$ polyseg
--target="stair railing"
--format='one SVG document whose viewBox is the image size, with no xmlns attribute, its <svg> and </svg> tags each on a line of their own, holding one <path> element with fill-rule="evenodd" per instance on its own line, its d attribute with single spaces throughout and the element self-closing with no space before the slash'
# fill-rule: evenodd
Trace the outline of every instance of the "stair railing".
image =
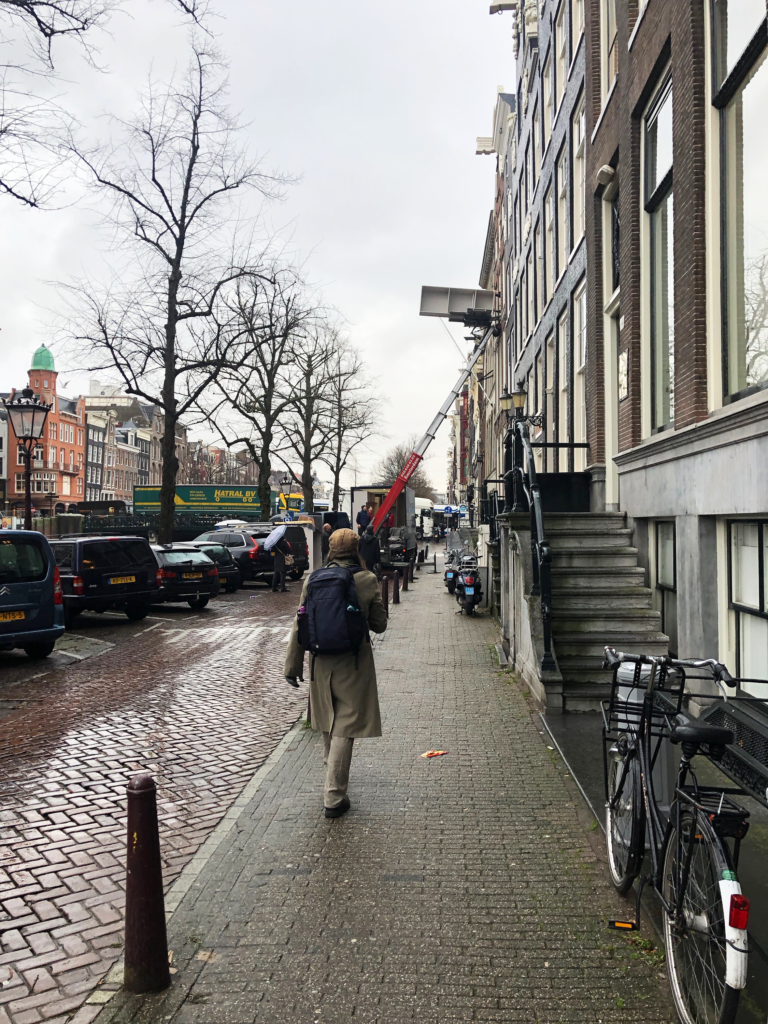
<svg viewBox="0 0 768 1024">
<path fill-rule="evenodd" d="M 554 670 L 556 666 L 552 651 L 552 606 L 551 549 L 545 534 L 540 490 L 527 420 L 517 416 L 511 423 L 513 434 L 513 465 L 510 472 L 513 491 L 512 512 L 530 511 L 530 522 L 533 580 L 531 595 L 540 596 L 543 631 L 544 654 L 542 661 L 542 670 Z"/>
</svg>

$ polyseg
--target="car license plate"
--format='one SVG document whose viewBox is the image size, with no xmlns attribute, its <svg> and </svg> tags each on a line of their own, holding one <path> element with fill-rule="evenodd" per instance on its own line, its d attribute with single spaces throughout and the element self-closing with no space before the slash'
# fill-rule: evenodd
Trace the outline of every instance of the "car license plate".
<svg viewBox="0 0 768 1024">
<path fill-rule="evenodd" d="M 7 611 L 5 612 L 0 612 L 0 621 L 25 620 L 25 611 Z"/>
<path fill-rule="evenodd" d="M 203 573 L 201 572 L 199 573 L 184 573 L 183 576 L 184 579 L 203 579 Z"/>
<path fill-rule="evenodd" d="M 108 582 L 112 585 L 132 583 L 136 582 L 136 576 L 124 576 L 122 577 L 115 577 L 109 578 Z"/>
<path fill-rule="evenodd" d="M 473 595 L 474 593 L 474 587 L 470 587 L 469 586 L 465 587 L 465 594 L 469 595 Z"/>
<path fill-rule="evenodd" d="M 450 579 L 453 578 L 454 573 L 452 572 L 447 572 L 446 574 L 446 578 Z"/>
</svg>

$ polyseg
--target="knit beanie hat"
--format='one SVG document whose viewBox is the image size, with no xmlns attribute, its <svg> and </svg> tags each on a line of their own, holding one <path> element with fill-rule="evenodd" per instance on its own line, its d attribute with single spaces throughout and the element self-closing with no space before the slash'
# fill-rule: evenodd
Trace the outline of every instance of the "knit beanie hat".
<svg viewBox="0 0 768 1024">
<path fill-rule="evenodd" d="M 328 560 L 330 561 L 346 559 L 359 560 L 359 539 L 357 535 L 354 531 L 347 529 L 338 529 L 331 534 L 329 544 Z"/>
</svg>

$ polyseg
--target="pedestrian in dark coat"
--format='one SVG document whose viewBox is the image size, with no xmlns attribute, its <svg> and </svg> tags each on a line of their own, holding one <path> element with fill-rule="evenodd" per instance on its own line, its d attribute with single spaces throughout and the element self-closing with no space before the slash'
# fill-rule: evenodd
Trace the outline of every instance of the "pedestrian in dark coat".
<svg viewBox="0 0 768 1024">
<path fill-rule="evenodd" d="M 365 505 L 362 505 L 360 510 L 357 514 L 356 521 L 358 528 L 358 533 L 361 537 L 370 522 L 370 516 Z"/>
<path fill-rule="evenodd" d="M 319 654 L 315 657 L 310 685 L 311 727 L 323 733 L 326 776 L 324 800 L 326 818 L 337 818 L 351 807 L 347 792 L 354 738 L 381 736 L 382 732 L 373 651 L 370 640 L 365 640 L 357 655 L 352 651 L 334 654 Z M 387 614 L 382 601 L 378 580 L 373 574 L 360 568 L 359 539 L 352 530 L 341 529 L 333 532 L 327 565 L 358 569 L 354 577 L 357 598 L 370 630 L 382 634 L 387 628 Z M 299 642 L 297 621 L 295 619 L 290 636 L 284 670 L 285 678 L 294 685 L 304 678 L 304 650 Z M 301 605 L 305 604 L 311 575 L 303 586 Z"/>
<path fill-rule="evenodd" d="M 381 557 L 380 543 L 373 531 L 373 526 L 369 525 L 362 537 L 359 544 L 360 555 L 369 571 L 376 572 L 376 567 L 380 565 Z"/>
<path fill-rule="evenodd" d="M 272 549 L 274 561 L 273 568 L 272 591 L 275 592 L 279 588 L 282 592 L 286 592 L 286 556 L 292 553 L 291 545 L 282 536 Z"/>
<path fill-rule="evenodd" d="M 322 561 L 325 562 L 327 558 L 329 550 L 330 540 L 332 532 L 332 526 L 327 522 L 323 527 L 321 538 L 321 545 Z"/>
</svg>

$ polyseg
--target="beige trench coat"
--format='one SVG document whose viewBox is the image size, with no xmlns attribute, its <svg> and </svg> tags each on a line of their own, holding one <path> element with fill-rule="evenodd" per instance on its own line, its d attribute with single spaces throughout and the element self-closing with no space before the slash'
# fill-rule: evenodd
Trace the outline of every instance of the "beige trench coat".
<svg viewBox="0 0 768 1024">
<path fill-rule="evenodd" d="M 354 653 L 319 655 L 315 658 L 314 677 L 310 682 L 311 725 L 314 729 L 338 736 L 360 738 L 381 736 L 382 732 L 374 660 L 370 642 L 366 641 L 359 651 L 356 670 Z M 387 614 L 382 601 L 377 577 L 366 569 L 355 573 L 355 585 L 360 605 L 372 632 L 383 633 L 387 626 Z M 298 640 L 298 625 L 294 620 L 287 651 L 284 675 L 303 679 L 305 653 Z M 347 559 L 330 562 L 330 566 L 352 567 L 360 564 Z M 302 592 L 301 604 L 305 601 L 309 580 L 306 580 Z"/>
</svg>

